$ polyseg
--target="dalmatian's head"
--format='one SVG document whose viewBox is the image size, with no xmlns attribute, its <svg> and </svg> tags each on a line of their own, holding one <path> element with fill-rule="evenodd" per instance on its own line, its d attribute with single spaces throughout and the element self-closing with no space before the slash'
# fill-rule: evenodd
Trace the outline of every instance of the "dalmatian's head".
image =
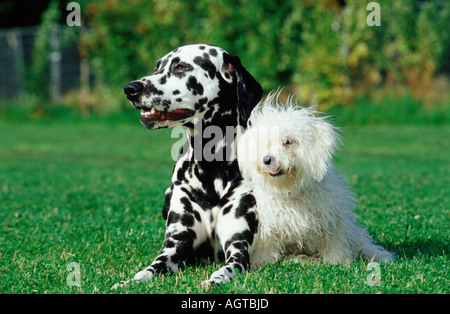
<svg viewBox="0 0 450 314">
<path fill-rule="evenodd" d="M 155 129 L 189 124 L 196 118 L 206 120 L 227 113 L 233 105 L 239 114 L 240 122 L 245 124 L 252 110 L 262 97 L 262 89 L 252 76 L 244 69 L 238 57 L 229 55 L 226 51 L 221 48 L 204 44 L 198 44 L 179 47 L 157 61 L 154 73 L 130 83 L 123 88 L 128 99 L 135 108 L 141 111 L 140 122 L 149 129 Z"/>
</svg>

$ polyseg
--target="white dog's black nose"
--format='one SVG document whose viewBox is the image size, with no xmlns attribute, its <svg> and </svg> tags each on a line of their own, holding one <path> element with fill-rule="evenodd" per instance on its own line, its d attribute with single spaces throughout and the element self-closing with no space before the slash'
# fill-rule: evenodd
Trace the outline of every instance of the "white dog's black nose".
<svg viewBox="0 0 450 314">
<path fill-rule="evenodd" d="M 139 96 L 143 88 L 143 84 L 139 82 L 131 82 L 124 87 L 124 91 L 126 95 L 129 100 L 136 100 Z"/>
<path fill-rule="evenodd" d="M 267 155 L 263 157 L 263 162 L 265 165 L 269 165 L 273 163 L 274 161 L 275 163 L 275 157 L 270 155 Z"/>
</svg>

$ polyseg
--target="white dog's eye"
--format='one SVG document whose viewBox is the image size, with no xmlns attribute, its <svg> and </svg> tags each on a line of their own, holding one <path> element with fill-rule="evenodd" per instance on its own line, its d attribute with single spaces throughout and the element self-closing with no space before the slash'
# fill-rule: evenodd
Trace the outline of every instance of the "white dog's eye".
<svg viewBox="0 0 450 314">
<path fill-rule="evenodd" d="M 294 143 L 294 141 L 289 139 L 286 139 L 283 144 L 285 146 L 286 146 L 290 145 Z"/>
</svg>

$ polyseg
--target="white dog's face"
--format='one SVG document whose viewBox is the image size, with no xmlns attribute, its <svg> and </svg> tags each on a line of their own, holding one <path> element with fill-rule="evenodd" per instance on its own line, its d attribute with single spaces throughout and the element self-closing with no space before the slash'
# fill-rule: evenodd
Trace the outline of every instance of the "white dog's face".
<svg viewBox="0 0 450 314">
<path fill-rule="evenodd" d="M 260 184 L 270 184 L 277 190 L 287 192 L 304 187 L 312 181 L 321 181 L 329 169 L 333 152 L 334 152 L 338 138 L 332 125 L 322 118 L 315 117 L 312 109 L 294 107 L 280 108 L 272 105 L 273 98 L 267 97 L 261 111 L 253 112 L 250 119 L 251 125 L 241 137 L 238 146 L 238 161 L 244 177 L 252 182 Z"/>
<path fill-rule="evenodd" d="M 265 180 L 270 184 L 274 185 L 281 189 L 289 189 L 297 178 L 297 174 L 300 170 L 297 164 L 299 143 L 295 138 L 294 134 L 286 134 L 285 130 L 277 126 L 268 127 L 266 126 L 259 126 L 248 129 L 241 138 L 238 150 L 238 157 L 242 170 L 251 178 L 260 177 Z"/>
</svg>

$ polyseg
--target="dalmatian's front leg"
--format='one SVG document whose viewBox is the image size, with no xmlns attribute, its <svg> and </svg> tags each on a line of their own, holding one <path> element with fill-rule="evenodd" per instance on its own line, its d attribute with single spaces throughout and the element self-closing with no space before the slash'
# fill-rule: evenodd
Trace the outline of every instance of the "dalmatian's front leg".
<svg viewBox="0 0 450 314">
<path fill-rule="evenodd" d="M 238 273 L 242 273 L 250 268 L 250 248 L 253 242 L 254 235 L 257 232 L 258 222 L 256 215 L 256 201 L 252 194 L 246 192 L 243 194 L 239 194 L 233 199 L 223 206 L 218 218 L 216 226 L 216 236 L 220 242 L 225 254 L 225 265 L 211 275 L 210 279 L 202 282 L 202 286 L 219 285 L 230 281 L 232 277 Z"/>
<path fill-rule="evenodd" d="M 193 257 L 194 249 L 206 239 L 206 229 L 202 221 L 207 219 L 196 213 L 203 212 L 198 204 L 191 202 L 185 194 L 179 189 L 175 188 L 170 203 L 170 208 L 168 212 L 164 245 L 162 252 L 155 258 L 151 265 L 136 274 L 132 280 L 142 282 L 150 280 L 156 275 L 165 273 L 169 270 L 173 272 L 177 272 L 184 262 Z M 130 282 L 129 281 L 124 281 L 113 286 L 113 290 Z"/>
<path fill-rule="evenodd" d="M 190 255 L 193 250 L 193 244 L 195 237 L 194 232 L 188 229 L 180 230 L 181 225 L 177 224 L 173 224 L 167 227 L 163 251 L 154 259 L 151 265 L 140 271 L 135 275 L 132 281 L 136 281 L 143 282 L 151 280 L 156 275 L 165 273 L 169 270 L 176 273 L 179 269 L 182 262 L 186 260 L 186 257 Z M 130 283 L 130 281 L 122 281 L 122 282 L 114 285 L 111 289 L 116 289 Z"/>
</svg>

